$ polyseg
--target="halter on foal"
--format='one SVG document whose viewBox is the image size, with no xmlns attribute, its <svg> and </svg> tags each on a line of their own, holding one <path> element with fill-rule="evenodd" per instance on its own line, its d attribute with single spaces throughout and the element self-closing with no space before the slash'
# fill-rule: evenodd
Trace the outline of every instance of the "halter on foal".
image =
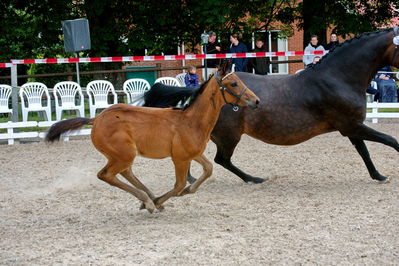
<svg viewBox="0 0 399 266">
<path fill-rule="evenodd" d="M 72 130 L 76 130 L 87 124 L 93 124 L 91 135 L 94 146 L 108 159 L 108 163 L 98 174 L 98 178 L 133 195 L 143 202 L 142 207 L 152 213 L 156 208 L 163 209 L 162 204 L 171 197 L 194 193 L 198 188 L 212 173 L 212 164 L 203 154 L 210 137 L 211 132 L 218 118 L 222 106 L 227 103 L 233 103 L 242 106 L 249 106 L 255 108 L 259 102 L 259 98 L 251 91 L 243 83 L 234 73 L 227 74 L 227 65 L 219 73 L 206 82 L 196 93 L 196 98 L 186 110 L 176 110 L 169 108 L 134 107 L 126 104 L 116 104 L 103 111 L 100 115 L 93 119 L 81 118 L 75 118 L 58 122 L 51 127 L 46 137 L 48 141 L 58 140 L 62 133 Z M 152 192 L 137 179 L 131 168 L 134 158 L 139 155 L 146 157 L 156 159 L 171 157 L 175 166 L 176 182 L 173 189 L 161 196 L 156 198 Z M 203 166 L 203 173 L 197 181 L 185 188 L 189 165 L 193 159 Z M 116 177 L 119 172 L 130 184 L 124 183 Z"/>
</svg>

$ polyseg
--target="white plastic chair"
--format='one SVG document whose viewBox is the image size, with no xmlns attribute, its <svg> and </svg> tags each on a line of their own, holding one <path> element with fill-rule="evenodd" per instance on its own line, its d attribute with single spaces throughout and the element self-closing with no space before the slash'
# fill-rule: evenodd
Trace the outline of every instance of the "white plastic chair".
<svg viewBox="0 0 399 266">
<path fill-rule="evenodd" d="M 80 85 L 78 83 L 70 81 L 58 82 L 54 87 L 53 93 L 55 100 L 56 116 L 56 120 L 61 120 L 62 115 L 62 111 L 67 110 L 78 110 L 80 117 L 84 117 L 84 99 Z M 79 104 L 76 103 L 78 99 Z"/>
<path fill-rule="evenodd" d="M 179 82 L 176 78 L 170 77 L 163 77 L 156 79 L 154 83 L 160 83 L 171 86 L 181 87 L 180 83 Z"/>
<path fill-rule="evenodd" d="M 21 99 L 22 115 L 24 123 L 28 120 L 28 113 L 34 111 L 38 112 L 40 111 L 44 111 L 46 115 L 46 119 L 51 122 L 51 102 L 50 97 L 47 86 L 45 84 L 38 82 L 29 82 L 22 85 L 19 94 Z M 43 96 L 46 96 L 47 106 L 43 105 Z M 25 107 L 25 101 L 28 104 Z"/>
<path fill-rule="evenodd" d="M 89 99 L 89 103 L 90 115 L 91 118 L 95 117 L 97 108 L 98 109 L 104 109 L 109 107 L 113 104 L 117 104 L 117 95 L 115 91 L 114 87 L 111 82 L 103 80 L 96 80 L 88 83 L 86 88 Z M 110 93 L 113 95 L 113 103 L 108 103 L 108 97 Z"/>
<path fill-rule="evenodd" d="M 0 113 L 11 113 L 12 115 L 12 109 L 9 108 L 9 102 L 12 91 L 12 87 L 8 85 L 4 84 L 0 84 Z"/>
<path fill-rule="evenodd" d="M 148 90 L 150 89 L 150 85 L 147 80 L 138 78 L 133 78 L 135 79 L 129 79 L 124 82 L 123 86 L 123 90 L 127 97 L 128 103 L 134 106 L 142 106 L 144 103 L 144 93 Z"/>
<path fill-rule="evenodd" d="M 176 78 L 180 84 L 180 86 L 184 87 L 186 86 L 185 81 L 185 76 L 188 74 L 186 73 L 181 73 L 177 75 Z"/>
</svg>

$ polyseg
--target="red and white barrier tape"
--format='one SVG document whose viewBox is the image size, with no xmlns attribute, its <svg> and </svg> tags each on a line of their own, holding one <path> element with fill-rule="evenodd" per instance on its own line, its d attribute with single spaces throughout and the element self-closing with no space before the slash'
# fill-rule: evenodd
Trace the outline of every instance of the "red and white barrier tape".
<svg viewBox="0 0 399 266">
<path fill-rule="evenodd" d="M 12 66 L 12 63 L 0 63 L 0 68 L 7 68 Z"/>
<path fill-rule="evenodd" d="M 292 56 L 317 55 L 323 55 L 327 52 L 323 51 L 315 51 L 311 52 L 297 51 L 289 51 L 285 52 L 260 52 L 238 53 L 214 54 L 198 54 L 176 55 L 152 56 L 134 56 L 112 57 L 101 57 L 79 58 L 64 58 L 42 59 L 17 59 L 11 60 L 11 64 L 37 64 L 60 63 L 77 63 L 100 62 L 120 62 L 143 61 L 183 60 L 204 59 L 212 59 L 235 58 L 244 58 L 267 57 Z"/>
</svg>

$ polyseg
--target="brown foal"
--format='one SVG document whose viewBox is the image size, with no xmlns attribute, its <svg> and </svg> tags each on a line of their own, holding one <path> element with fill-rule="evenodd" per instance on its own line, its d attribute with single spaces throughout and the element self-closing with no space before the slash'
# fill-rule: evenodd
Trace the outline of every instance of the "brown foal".
<svg viewBox="0 0 399 266">
<path fill-rule="evenodd" d="M 171 197 L 194 193 L 198 188 L 212 173 L 212 164 L 203 154 L 209 140 L 212 129 L 216 123 L 222 106 L 228 103 L 256 108 L 260 99 L 233 73 L 226 73 L 228 68 L 224 67 L 200 88 L 196 97 L 192 104 L 184 110 L 179 110 L 168 108 L 135 107 L 125 104 L 117 104 L 110 107 L 93 119 L 83 118 L 75 118 L 58 122 L 51 127 L 46 138 L 49 141 L 59 140 L 61 134 L 67 131 L 79 129 L 86 124 L 93 124 L 91 138 L 94 145 L 108 160 L 107 164 L 98 174 L 98 178 L 133 195 L 143 202 L 142 207 L 152 213 L 156 209 L 163 210 L 162 204 Z M 175 167 L 176 181 L 173 189 L 158 198 L 135 176 L 132 170 L 132 165 L 136 156 L 141 156 L 156 159 L 171 157 Z M 189 165 L 193 159 L 203 167 L 203 172 L 200 178 L 194 183 L 185 188 Z M 118 179 L 117 174 L 121 174 L 130 184 L 125 183 Z"/>
</svg>

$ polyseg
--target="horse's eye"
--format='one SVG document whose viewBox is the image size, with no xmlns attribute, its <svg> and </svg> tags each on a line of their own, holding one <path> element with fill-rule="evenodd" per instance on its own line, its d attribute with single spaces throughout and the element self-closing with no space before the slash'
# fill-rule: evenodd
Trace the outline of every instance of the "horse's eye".
<svg viewBox="0 0 399 266">
<path fill-rule="evenodd" d="M 230 85 L 233 87 L 237 87 L 238 86 L 237 82 L 235 82 Z"/>
</svg>

